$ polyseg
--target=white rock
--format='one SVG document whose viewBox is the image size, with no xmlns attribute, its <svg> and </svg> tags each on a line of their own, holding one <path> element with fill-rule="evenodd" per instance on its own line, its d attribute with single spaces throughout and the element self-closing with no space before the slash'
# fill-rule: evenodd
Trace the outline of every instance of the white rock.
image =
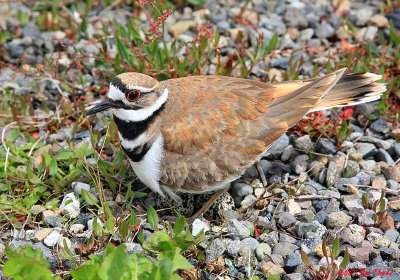
<svg viewBox="0 0 400 280">
<path fill-rule="evenodd" d="M 204 232 L 208 232 L 210 229 L 210 227 L 207 222 L 204 221 L 200 219 L 195 219 L 192 225 L 192 235 L 195 236 L 200 233 L 201 230 L 204 230 Z"/>
<path fill-rule="evenodd" d="M 69 232 L 72 234 L 74 234 L 83 233 L 84 229 L 85 226 L 81 224 L 74 224 L 70 226 Z"/>
<path fill-rule="evenodd" d="M 25 240 L 29 240 L 33 239 L 35 235 L 35 231 L 33 230 L 26 230 L 25 235 Z"/>
<path fill-rule="evenodd" d="M 76 198 L 74 193 L 68 193 L 68 194 L 64 196 L 63 200 L 60 206 L 61 213 L 67 217 L 68 218 L 73 219 L 71 218 L 76 218 L 80 213 L 80 203 L 78 199 Z"/>
<path fill-rule="evenodd" d="M 88 184 L 80 182 L 72 182 L 71 185 L 74 190 L 74 192 L 80 195 L 81 195 L 82 191 L 82 189 L 83 189 L 89 192 L 91 187 Z"/>
<path fill-rule="evenodd" d="M 45 238 L 43 242 L 48 246 L 51 247 L 55 246 L 60 238 L 62 237 L 61 233 L 55 230 L 54 230 Z"/>
<path fill-rule="evenodd" d="M 301 208 L 299 204 L 298 203 L 293 200 L 295 199 L 289 199 L 287 205 L 288 212 L 294 215 L 299 214 L 301 212 Z"/>
</svg>

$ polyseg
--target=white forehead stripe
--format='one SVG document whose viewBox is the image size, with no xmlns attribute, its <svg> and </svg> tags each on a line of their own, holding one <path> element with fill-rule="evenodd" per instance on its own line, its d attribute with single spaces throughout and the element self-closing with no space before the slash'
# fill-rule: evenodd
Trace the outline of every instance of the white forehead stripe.
<svg viewBox="0 0 400 280">
<path fill-rule="evenodd" d="M 126 99 L 125 94 L 122 92 L 116 87 L 110 83 L 108 94 L 107 98 L 114 100 L 114 101 L 119 100 L 125 103 L 125 104 L 129 103 Z"/>
<path fill-rule="evenodd" d="M 142 121 L 148 118 L 156 111 L 167 101 L 168 97 L 168 90 L 169 89 L 165 88 L 162 94 L 153 105 L 140 109 L 136 110 L 114 109 L 113 110 L 113 114 L 121 120 L 135 122 Z M 110 94 L 109 97 L 110 99 Z"/>
</svg>

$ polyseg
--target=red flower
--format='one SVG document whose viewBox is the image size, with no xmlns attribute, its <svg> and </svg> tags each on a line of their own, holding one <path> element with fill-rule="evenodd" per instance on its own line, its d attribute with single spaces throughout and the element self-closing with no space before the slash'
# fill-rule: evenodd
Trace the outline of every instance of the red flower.
<svg viewBox="0 0 400 280">
<path fill-rule="evenodd" d="M 340 118 L 345 119 L 349 119 L 354 114 L 354 110 L 353 107 L 345 107 L 341 113 L 339 115 Z"/>
</svg>

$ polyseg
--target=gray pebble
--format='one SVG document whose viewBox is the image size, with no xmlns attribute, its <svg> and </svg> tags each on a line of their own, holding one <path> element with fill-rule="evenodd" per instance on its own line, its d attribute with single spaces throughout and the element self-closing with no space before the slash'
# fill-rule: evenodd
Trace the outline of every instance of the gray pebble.
<svg viewBox="0 0 400 280">
<path fill-rule="evenodd" d="M 272 251 L 270 246 L 266 243 L 260 243 L 256 249 L 255 252 L 255 254 L 258 260 L 261 261 L 265 260 L 270 256 Z"/>
<path fill-rule="evenodd" d="M 240 197 L 244 197 L 248 195 L 253 194 L 253 187 L 245 183 L 236 182 L 238 183 L 234 183 L 230 191 L 232 194 L 232 195 Z"/>
<path fill-rule="evenodd" d="M 360 142 L 355 144 L 356 151 L 362 154 L 364 159 L 366 159 L 373 156 L 377 153 L 378 150 L 376 148 L 374 144 L 368 143 L 362 143 Z"/>
<path fill-rule="evenodd" d="M 294 253 L 289 255 L 286 260 L 285 267 L 284 267 L 286 272 L 293 272 L 297 266 L 298 266 L 302 263 L 301 256 L 299 251 L 295 251 Z"/>
<path fill-rule="evenodd" d="M 282 258 L 286 258 L 288 256 L 292 254 L 299 248 L 297 245 L 287 242 L 280 242 L 274 246 L 272 253 L 275 254 L 282 256 Z"/>
<path fill-rule="evenodd" d="M 334 144 L 329 140 L 325 138 L 321 138 L 316 144 L 316 151 L 323 154 L 335 154 L 336 152 L 336 148 Z"/>
<path fill-rule="evenodd" d="M 325 226 L 322 225 L 316 221 L 312 221 L 314 222 L 307 223 L 299 222 L 296 226 L 296 231 L 299 237 L 314 238 L 312 237 L 320 238 L 320 240 L 327 230 Z"/>
<path fill-rule="evenodd" d="M 295 147 L 300 150 L 307 152 L 308 151 L 312 148 L 313 144 L 309 135 L 304 135 L 304 136 L 297 138 L 294 143 L 295 143 Z"/>
<path fill-rule="evenodd" d="M 223 239 L 217 238 L 212 241 L 210 245 L 206 250 L 206 257 L 205 261 L 206 263 L 210 263 L 216 260 L 225 253 L 227 245 L 229 241 Z"/>
<path fill-rule="evenodd" d="M 351 219 L 352 218 L 342 211 L 338 211 L 340 212 L 334 212 L 329 214 L 326 220 L 326 223 L 327 227 L 332 229 L 335 228 L 340 228 L 346 226 L 350 221 Z"/>
<path fill-rule="evenodd" d="M 296 219 L 293 214 L 292 214 L 288 212 L 283 212 L 279 214 L 279 217 L 278 222 L 282 227 L 286 228 L 291 225 L 295 223 L 296 221 Z"/>
<path fill-rule="evenodd" d="M 381 148 L 379 148 L 378 151 L 375 156 L 375 159 L 377 162 L 382 161 L 387 163 L 391 165 L 393 165 L 395 163 L 393 159 L 388 152 Z"/>
<path fill-rule="evenodd" d="M 232 219 L 234 220 L 229 221 L 227 228 L 228 232 L 232 238 L 237 239 L 243 239 L 249 236 L 250 236 L 250 230 L 236 219 Z"/>
</svg>

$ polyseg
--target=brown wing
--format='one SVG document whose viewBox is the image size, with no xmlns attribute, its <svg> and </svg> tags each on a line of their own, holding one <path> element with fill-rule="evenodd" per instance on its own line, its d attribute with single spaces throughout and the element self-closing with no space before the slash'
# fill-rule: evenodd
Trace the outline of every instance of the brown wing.
<svg viewBox="0 0 400 280">
<path fill-rule="evenodd" d="M 226 183 L 241 175 L 245 169 L 259 159 L 271 144 L 304 116 L 311 109 L 316 105 L 325 92 L 331 88 L 339 76 L 332 74 L 314 82 L 296 83 L 286 83 L 282 86 L 278 84 L 268 84 L 250 80 L 216 76 L 199 76 L 183 78 L 176 80 L 168 80 L 162 83 L 169 89 L 170 96 L 163 114 L 161 130 L 164 138 L 164 144 L 165 154 L 161 164 L 162 173 L 160 183 L 173 189 L 199 192 L 205 191 L 211 186 Z"/>
</svg>

